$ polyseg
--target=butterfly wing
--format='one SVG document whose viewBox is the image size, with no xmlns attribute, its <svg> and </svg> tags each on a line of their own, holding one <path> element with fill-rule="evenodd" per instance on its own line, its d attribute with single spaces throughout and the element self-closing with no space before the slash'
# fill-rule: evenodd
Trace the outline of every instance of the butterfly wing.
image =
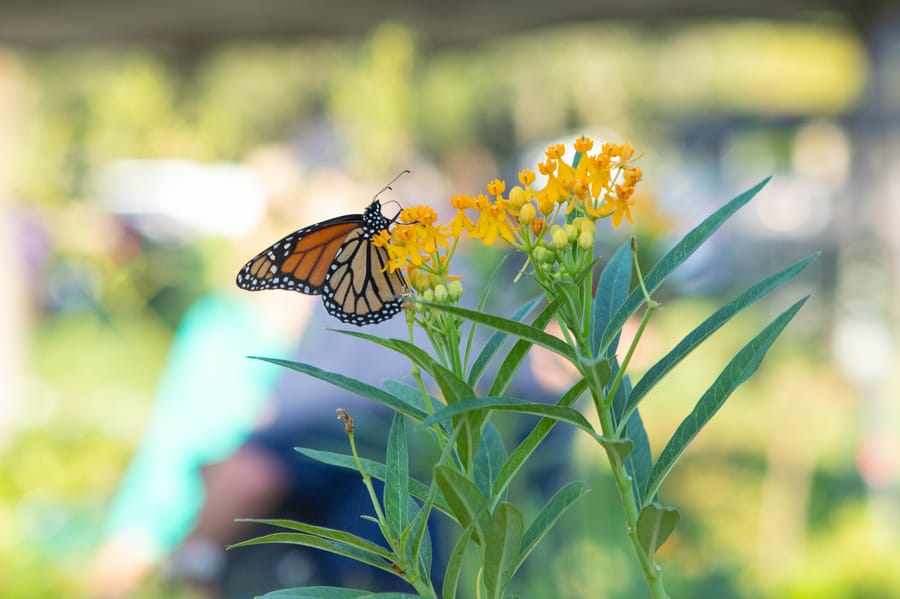
<svg viewBox="0 0 900 599">
<path fill-rule="evenodd" d="M 401 311 L 407 287 L 400 271 L 390 272 L 387 268 L 389 257 L 386 249 L 372 244 L 369 233 L 364 227 L 350 233 L 335 256 L 323 287 L 323 300 L 327 311 L 343 322 L 360 326 L 381 322 L 390 318 Z"/>
<path fill-rule="evenodd" d="M 312 295 L 323 294 L 324 285 L 336 256 L 348 238 L 355 230 L 357 237 L 362 230 L 362 215 L 347 215 L 312 225 L 288 235 L 261 252 L 245 264 L 236 277 L 238 287 L 252 291 L 267 289 L 286 289 Z"/>
</svg>

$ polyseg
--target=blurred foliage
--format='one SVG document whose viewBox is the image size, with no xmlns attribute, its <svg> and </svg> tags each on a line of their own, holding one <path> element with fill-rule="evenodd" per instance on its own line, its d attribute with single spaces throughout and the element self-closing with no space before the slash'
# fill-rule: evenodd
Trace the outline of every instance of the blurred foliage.
<svg viewBox="0 0 900 599">
<path fill-rule="evenodd" d="M 138 437 L 175 323 L 189 302 L 212 284 L 207 273 L 222 270 L 209 249 L 222 242 L 203 240 L 170 244 L 147 241 L 105 213 L 93 200 L 95 180 L 105 164 L 120 158 L 181 158 L 202 161 L 241 161 L 257 146 L 274 142 L 303 145 L 309 128 L 326 121 L 338 130 L 339 152 L 313 147 L 325 166 L 380 180 L 424 156 L 462 185 L 479 185 L 496 174 L 511 177 L 521 150 L 572 129 L 609 131 L 648 150 L 646 176 L 653 183 L 653 165 L 678 170 L 696 158 L 682 153 L 677 140 L 686 122 L 717 119 L 838 116 L 854 108 L 868 73 L 861 41 L 839 25 L 751 22 L 669 26 L 651 30 L 636 26 L 588 25 L 549 29 L 455 48 L 432 48 L 413 31 L 388 23 L 363 40 L 238 44 L 199 54 L 177 49 L 87 48 L 21 55 L 27 87 L 26 128 L 15 163 L 15 192 L 43 225 L 50 247 L 32 282 L 35 314 L 28 348 L 29 394 L 17 435 L 0 455 L 0 597 L 79 597 L 77 580 L 88 562 L 104 506 Z M 900 577 L 891 560 L 899 548 L 896 533 L 876 548 L 872 540 L 874 509 L 852 463 L 857 406 L 821 349 L 824 331 L 787 334 L 765 367 L 703 435 L 664 490 L 685 510 L 678 531 L 662 550 L 673 597 L 847 598 L 900 596 Z M 531 559 L 530 596 L 584 597 L 631 597 L 640 586 L 622 547 L 606 540 L 622 537 L 614 506 L 608 514 L 579 513 L 564 519 L 556 542 Z M 643 412 L 652 439 L 668 436 L 729 355 L 767 318 L 758 309 L 724 329 L 649 398 Z M 698 297 L 666 304 L 641 350 L 659 356 L 715 303 Z M 783 534 L 763 538 L 763 532 L 780 530 L 767 502 L 794 495 L 797 521 Z M 661 215 L 641 225 L 656 241 L 677 224 Z M 499 172 L 472 172 L 476 157 L 492 157 Z M 576 455 L 577 469 L 589 481 L 599 473 Z M 161 583 L 149 586 L 147 597 L 173 594 Z"/>
</svg>

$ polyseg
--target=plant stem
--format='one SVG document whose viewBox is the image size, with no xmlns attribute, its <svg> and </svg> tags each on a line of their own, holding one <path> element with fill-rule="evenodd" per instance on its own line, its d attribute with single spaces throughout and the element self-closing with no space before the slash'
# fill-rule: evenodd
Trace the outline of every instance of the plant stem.
<svg viewBox="0 0 900 599">
<path fill-rule="evenodd" d="M 372 483 L 372 478 L 363 467 L 358 454 L 352 427 L 347 433 L 352 453 L 358 470 L 362 476 L 363 483 L 369 494 L 374 509 L 376 513 L 378 523 L 383 537 L 388 540 L 393 550 L 395 562 L 406 573 L 401 577 L 407 582 L 414 587 L 420 596 L 437 599 L 437 596 L 429 581 L 424 581 L 419 578 L 414 568 L 403 560 L 391 541 L 391 536 L 389 535 L 385 517 L 382 511 L 380 503 Z"/>
<path fill-rule="evenodd" d="M 647 555 L 640 543 L 637 532 L 637 523 L 639 512 L 632 490 L 632 479 L 623 465 L 617 465 L 610 455 L 610 466 L 614 476 L 619 497 L 624 510 L 626 522 L 626 531 L 635 554 L 640 564 L 642 573 L 648 585 L 651 597 L 655 599 L 668 599 L 662 580 L 661 573 L 653 562 L 652 557 Z M 604 435 L 613 438 L 615 434 L 610 407 L 606 407 L 599 412 L 601 428 Z M 604 402 L 595 400 L 595 405 Z"/>
</svg>

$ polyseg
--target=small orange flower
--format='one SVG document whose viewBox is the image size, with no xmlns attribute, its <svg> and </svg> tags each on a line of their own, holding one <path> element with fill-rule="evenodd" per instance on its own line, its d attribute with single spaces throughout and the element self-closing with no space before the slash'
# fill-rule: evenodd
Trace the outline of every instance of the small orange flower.
<svg viewBox="0 0 900 599">
<path fill-rule="evenodd" d="M 494 196 L 501 196 L 505 190 L 506 186 L 505 182 L 499 179 L 495 179 L 487 184 L 487 189 L 488 193 Z"/>
<path fill-rule="evenodd" d="M 558 160 L 562 158 L 565 153 L 565 144 L 560 143 L 558 144 L 551 144 L 546 151 L 546 155 L 548 159 Z"/>
<path fill-rule="evenodd" d="M 507 217 L 507 211 L 502 200 L 495 203 L 479 206 L 480 210 L 480 216 L 475 228 L 470 234 L 471 236 L 482 240 L 485 245 L 492 245 L 496 240 L 498 236 L 510 243 L 514 243 L 515 239 Z"/>
<path fill-rule="evenodd" d="M 593 146 L 593 140 L 583 135 L 574 141 L 575 150 L 584 154 L 591 150 Z"/>
</svg>

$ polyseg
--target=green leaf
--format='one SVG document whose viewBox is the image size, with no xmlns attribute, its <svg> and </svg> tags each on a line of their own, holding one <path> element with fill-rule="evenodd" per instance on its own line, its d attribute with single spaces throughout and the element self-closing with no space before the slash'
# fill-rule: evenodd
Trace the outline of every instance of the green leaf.
<svg viewBox="0 0 900 599">
<path fill-rule="evenodd" d="M 325 586 L 313 586 L 279 590 L 271 592 L 257 598 L 258 599 L 421 599 L 421 595 L 395 592 L 373 593 L 369 591 Z"/>
<path fill-rule="evenodd" d="M 623 467 L 627 459 L 633 451 L 633 444 L 631 440 L 627 439 L 619 439 L 617 440 L 601 437 L 599 442 L 607 452 L 610 459 L 614 464 L 616 469 Z"/>
<path fill-rule="evenodd" d="M 432 547 L 427 525 L 431 505 L 426 503 L 421 509 L 415 499 L 408 497 L 409 513 L 413 515 L 409 525 L 401 536 L 401 545 L 408 548 L 408 559 L 416 563 L 419 575 L 424 578 L 430 578 L 432 563 Z"/>
<path fill-rule="evenodd" d="M 643 495 L 645 505 L 653 497 L 687 446 L 724 403 L 736 388 L 757 370 L 766 353 L 778 336 L 807 300 L 808 296 L 797 302 L 774 320 L 736 354 L 720 374 L 712 385 L 701 397 L 691 412 L 680 424 L 659 457 L 650 474 L 648 486 Z"/>
<path fill-rule="evenodd" d="M 496 331 L 491 336 L 475 360 L 467 377 L 467 381 L 470 386 L 475 387 L 484 373 L 493 358 L 503 345 L 508 338 L 510 334 L 500 331 Z M 528 302 L 522 307 L 512 316 L 512 320 L 520 322 L 526 317 L 543 298 L 539 297 Z"/>
<path fill-rule="evenodd" d="M 493 489 L 496 496 L 506 489 L 513 478 L 527 461 L 539 445 L 557 423 L 557 419 L 547 418 L 542 418 L 527 436 L 516 448 L 500 469 L 495 479 Z M 580 379 L 563 395 L 556 405 L 562 407 L 568 407 L 575 403 L 584 392 L 587 386 L 585 379 Z"/>
<path fill-rule="evenodd" d="M 499 262 L 483 286 L 483 290 L 476 308 L 479 311 L 483 311 L 497 278 L 501 272 L 505 263 L 507 262 L 508 256 L 504 255 Z M 467 337 L 464 355 L 463 364 L 468 366 L 472 347 L 477 329 L 477 323 L 471 322 Z M 477 380 L 466 378 L 470 385 L 475 387 Z"/>
<path fill-rule="evenodd" d="M 388 439 L 386 459 L 386 467 L 383 494 L 383 501 L 388 528 L 393 539 L 397 539 L 409 521 L 408 505 L 410 500 L 409 495 L 408 451 L 405 419 L 402 414 L 395 413 Z"/>
<path fill-rule="evenodd" d="M 625 409 L 629 393 L 631 392 L 630 378 L 626 374 L 622 379 L 611 402 L 611 413 L 614 425 L 618 427 L 622 419 Z M 605 385 L 603 385 L 604 392 L 607 396 L 610 391 L 610 382 L 618 373 L 620 366 L 617 359 L 614 357 L 608 361 L 610 370 L 608 378 Z"/>
<path fill-rule="evenodd" d="M 584 359 L 583 357 L 580 369 L 589 380 L 593 388 L 599 388 L 606 389 L 612 377 L 613 372 L 610 360 L 605 358 L 596 358 Z"/>
<path fill-rule="evenodd" d="M 450 599 L 456 598 L 459 579 L 462 570 L 463 562 L 471 533 L 472 528 L 467 528 L 459 537 L 450 554 L 445 571 L 441 596 Z"/>
<path fill-rule="evenodd" d="M 428 415 L 423 411 L 374 386 L 341 374 L 327 371 L 308 364 L 273 358 L 250 356 L 250 358 L 276 364 L 308 375 L 381 404 L 395 411 L 405 414 L 418 421 L 423 420 Z"/>
<path fill-rule="evenodd" d="M 484 513 L 485 499 L 474 483 L 448 465 L 437 465 L 434 470 L 435 480 L 444 498 L 451 509 L 458 523 L 464 528 L 474 525 L 473 530 L 477 542 L 483 546 L 488 523 Z"/>
<path fill-rule="evenodd" d="M 447 404 L 451 404 L 471 398 L 476 395 L 471 386 L 464 380 L 456 375 L 448 369 L 438 364 L 432 373 L 438 386 L 441 390 Z"/>
<path fill-rule="evenodd" d="M 605 266 L 601 274 L 596 292 L 592 302 L 591 319 L 591 348 L 593 356 L 597 356 L 601 341 L 606 335 L 612 316 L 627 299 L 632 273 L 631 240 L 622 244 Z M 608 331 L 613 337 L 606 357 L 612 357 L 618 344 L 619 331 Z"/>
<path fill-rule="evenodd" d="M 498 507 L 491 521 L 483 554 L 483 569 L 484 583 L 487 590 L 487 599 L 502 599 L 503 593 L 520 563 L 519 557 L 522 544 L 523 532 L 523 518 L 521 512 L 512 504 L 508 502 L 502 502 Z"/>
<path fill-rule="evenodd" d="M 522 547 L 516 569 L 520 566 L 536 546 L 539 541 L 544 537 L 558 520 L 577 500 L 590 491 L 587 484 L 582 481 L 573 481 L 561 488 L 547 503 L 538 514 L 535 519 L 524 534 L 522 541 Z"/>
<path fill-rule="evenodd" d="M 370 591 L 344 588 L 323 586 L 314 586 L 310 587 L 304 587 L 278 590 L 263 595 L 256 599 L 359 599 L 372 596 Z"/>
<path fill-rule="evenodd" d="M 662 258 L 657 263 L 644 279 L 648 293 L 653 293 L 671 273 L 691 255 L 727 220 L 758 193 L 769 181 L 770 176 L 752 188 L 739 195 L 706 219 L 691 231 Z M 637 310 L 644 300 L 641 288 L 635 288 L 626 301 L 612 316 L 601 340 L 599 353 L 605 352 L 611 345 L 613 338 L 632 314 Z"/>
<path fill-rule="evenodd" d="M 228 549 L 262 544 L 279 543 L 301 545 L 341 555 L 391 573 L 397 574 L 391 567 L 392 561 L 382 559 L 379 555 L 360 549 L 356 546 L 334 541 L 317 536 L 303 533 L 275 533 L 230 545 Z"/>
<path fill-rule="evenodd" d="M 366 340 L 406 356 L 423 370 L 432 375 L 434 367 L 440 364 L 424 350 L 416 345 L 404 340 L 391 338 L 387 339 L 359 331 L 355 331 L 338 329 L 330 329 L 336 332 L 349 336 Z"/>
<path fill-rule="evenodd" d="M 676 507 L 653 502 L 643 507 L 638 515 L 637 528 L 638 540 L 648 556 L 652 559 L 659 547 L 663 545 L 673 531 L 680 517 L 680 513 Z"/>
<path fill-rule="evenodd" d="M 331 452 L 299 447 L 294 449 L 304 455 L 325 464 L 356 471 L 357 467 L 353 456 Z M 370 459 L 360 458 L 361 465 L 369 475 L 378 480 L 384 480 L 386 473 L 385 465 Z M 411 477 L 408 485 L 410 494 L 424 501 L 429 496 L 429 486 Z M 434 501 L 434 506 L 442 512 L 448 515 L 452 515 L 448 506 L 442 498 L 438 497 Z"/>
<path fill-rule="evenodd" d="M 504 393 L 526 355 L 532 344 L 529 340 L 520 339 L 513 346 L 502 363 L 488 391 L 488 395 L 497 396 Z M 536 328 L 543 330 L 554 316 L 557 304 L 554 300 L 536 316 L 532 324 Z"/>
<path fill-rule="evenodd" d="M 472 321 L 489 326 L 497 330 L 508 333 L 554 352 L 567 359 L 574 364 L 578 362 L 573 348 L 560 339 L 545 332 L 540 328 L 512 320 L 456 306 L 451 305 L 422 302 L 426 305 L 466 319 Z"/>
<path fill-rule="evenodd" d="M 632 451 L 625 462 L 626 472 L 631 476 L 633 495 L 637 503 L 641 504 L 641 490 L 646 488 L 652 466 L 652 455 L 648 437 L 641 418 L 639 410 L 635 409 L 631 414 L 626 424 L 625 436 L 632 442 Z"/>
<path fill-rule="evenodd" d="M 382 592 L 380 593 L 375 593 L 364 595 L 359 599 L 422 599 L 421 595 L 397 592 Z"/>
<path fill-rule="evenodd" d="M 420 391 L 418 388 L 395 380 L 388 379 L 382 382 L 387 391 L 405 403 L 423 412 L 428 413 L 427 407 Z M 432 405 L 439 403 L 434 396 L 430 396 Z"/>
<path fill-rule="evenodd" d="M 486 499 L 492 499 L 493 483 L 499 470 L 507 458 L 507 453 L 502 440 L 494 425 L 488 422 L 483 431 L 475 457 L 473 475 L 475 483 Z"/>
<path fill-rule="evenodd" d="M 385 548 L 366 539 L 345 531 L 284 519 L 237 519 L 236 522 L 250 522 L 282 528 L 317 536 L 337 542 L 356 547 L 362 550 L 382 557 L 390 561 L 392 554 Z"/>
<path fill-rule="evenodd" d="M 817 253 L 755 284 L 739 296 L 715 312 L 686 336 L 667 354 L 649 369 L 637 384 L 630 395 L 626 413 L 630 412 L 650 390 L 684 358 L 712 334 L 744 309 L 763 297 L 783 283 L 793 278 L 811 262 L 818 257 Z"/>
<path fill-rule="evenodd" d="M 520 412 L 542 416 L 569 423 L 595 436 L 594 429 L 581 413 L 571 408 L 506 397 L 485 397 L 481 398 L 474 398 L 441 408 L 421 424 L 428 425 L 448 419 L 468 412 L 486 409 Z"/>
<path fill-rule="evenodd" d="M 582 288 L 580 284 L 583 277 L 576 277 L 576 280 L 567 280 L 563 279 L 551 281 L 550 288 L 548 295 L 552 297 L 561 298 L 565 301 L 560 301 L 560 311 L 564 316 L 563 320 L 570 323 L 581 322 L 584 316 L 580 307 L 582 304 Z"/>
</svg>

